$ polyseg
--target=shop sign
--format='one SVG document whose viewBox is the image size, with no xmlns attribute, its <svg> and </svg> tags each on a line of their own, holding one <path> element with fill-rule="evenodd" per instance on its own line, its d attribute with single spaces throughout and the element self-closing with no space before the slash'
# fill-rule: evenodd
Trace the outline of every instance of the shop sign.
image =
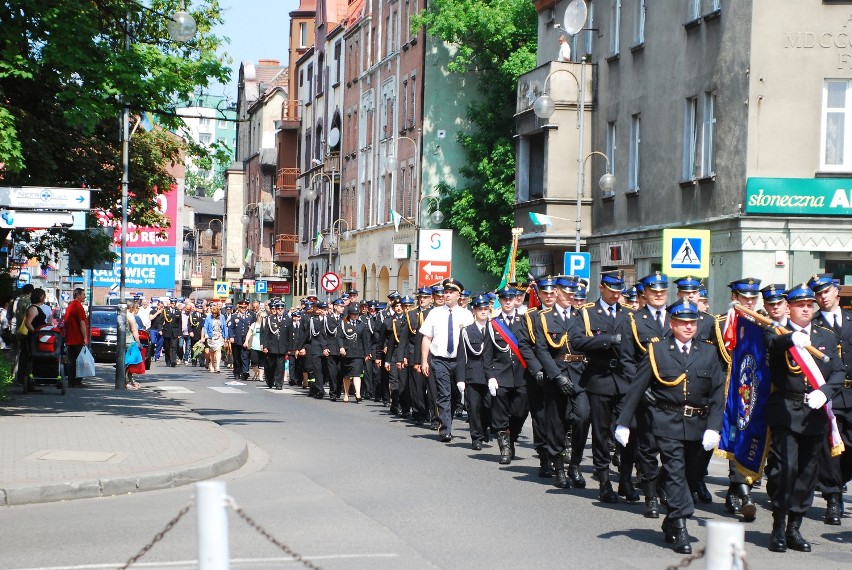
<svg viewBox="0 0 852 570">
<path fill-rule="evenodd" d="M 852 179 L 844 178 L 814 178 L 810 179 L 792 178 L 751 178 L 747 179 L 746 198 L 744 209 L 747 214 L 809 215 L 822 216 L 852 216 Z"/>
</svg>

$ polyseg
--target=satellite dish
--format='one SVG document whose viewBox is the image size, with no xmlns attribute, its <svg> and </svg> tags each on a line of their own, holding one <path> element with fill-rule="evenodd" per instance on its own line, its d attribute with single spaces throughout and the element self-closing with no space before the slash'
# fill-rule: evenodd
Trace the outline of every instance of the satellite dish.
<svg viewBox="0 0 852 570">
<path fill-rule="evenodd" d="M 584 0 L 572 0 L 565 11 L 563 22 L 563 27 L 566 32 L 571 35 L 575 35 L 582 30 L 585 25 L 587 17 L 587 7 Z"/>
<path fill-rule="evenodd" d="M 331 148 L 336 148 L 340 141 L 340 131 L 338 127 L 334 127 L 329 131 L 328 138 L 328 143 Z"/>
</svg>

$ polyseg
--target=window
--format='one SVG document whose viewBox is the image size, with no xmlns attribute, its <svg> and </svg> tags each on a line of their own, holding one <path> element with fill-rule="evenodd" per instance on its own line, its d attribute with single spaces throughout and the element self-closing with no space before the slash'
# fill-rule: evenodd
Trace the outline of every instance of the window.
<svg viewBox="0 0 852 570">
<path fill-rule="evenodd" d="M 303 48 L 307 47 L 307 23 L 302 21 L 299 25 L 299 48 Z"/>
<path fill-rule="evenodd" d="M 646 0 L 635 0 L 636 12 L 634 22 L 634 45 L 642 45 L 645 41 L 645 24 Z"/>
<path fill-rule="evenodd" d="M 200 143 L 205 145 L 209 145 L 212 139 L 212 135 L 209 133 L 200 133 L 199 136 L 199 141 Z"/>
<path fill-rule="evenodd" d="M 308 82 L 307 97 L 307 101 L 308 103 L 312 100 L 313 96 L 313 64 L 309 64 L 307 70 L 307 78 Z"/>
<path fill-rule="evenodd" d="M 338 40 L 335 45 L 334 49 L 335 69 L 335 85 L 340 83 L 341 79 L 341 70 L 342 48 L 342 40 Z"/>
<path fill-rule="evenodd" d="M 410 101 L 410 127 L 408 127 L 413 129 L 416 123 L 416 101 L 417 97 L 416 84 L 416 77 L 412 75 L 411 80 L 411 95 L 409 99 Z"/>
<path fill-rule="evenodd" d="M 614 0 L 612 4 L 611 23 L 611 31 L 609 51 L 611 55 L 617 55 L 620 51 L 620 30 L 621 24 L 620 20 L 621 14 L 621 0 Z"/>
<path fill-rule="evenodd" d="M 640 135 L 641 119 L 641 114 L 635 114 L 631 116 L 628 179 L 628 192 L 639 192 L 640 156 L 640 145 L 641 139 Z"/>
<path fill-rule="evenodd" d="M 685 100 L 684 113 L 683 147 L 682 168 L 681 179 L 685 181 L 694 179 L 696 170 L 696 162 L 698 150 L 698 104 L 697 97 L 690 97 Z"/>
<path fill-rule="evenodd" d="M 711 176 L 715 173 L 714 160 L 715 111 L 716 97 L 715 92 L 704 92 L 703 119 L 703 136 L 702 147 L 703 149 L 701 174 L 705 177 Z"/>
<path fill-rule="evenodd" d="M 224 119 L 219 119 L 217 122 L 217 128 L 220 129 L 226 129 L 230 128 L 230 122 Z"/>
<path fill-rule="evenodd" d="M 712 12 L 716 12 L 721 10 L 721 0 L 712 0 L 711 5 L 711 10 Z"/>
<path fill-rule="evenodd" d="M 687 0 L 688 8 L 688 21 L 698 20 L 701 15 L 701 0 Z"/>
<path fill-rule="evenodd" d="M 209 130 L 211 126 L 211 119 L 207 117 L 203 117 L 199 119 L 199 128 L 202 130 Z"/>
<path fill-rule="evenodd" d="M 607 122 L 606 143 L 606 154 L 609 160 L 609 165 L 611 174 L 616 175 L 616 169 L 617 131 L 616 121 Z"/>
<path fill-rule="evenodd" d="M 408 125 L 408 81 L 404 80 L 401 92 L 402 100 L 401 99 L 400 112 L 401 117 L 400 120 L 401 130 L 405 130 Z"/>
<path fill-rule="evenodd" d="M 829 171 L 852 171 L 852 140 L 846 141 L 852 134 L 852 115 L 847 108 L 852 97 L 852 82 L 845 80 L 827 80 L 825 84 L 823 95 L 823 111 L 821 121 L 821 129 L 823 133 L 821 140 L 821 153 L 820 168 Z"/>
</svg>

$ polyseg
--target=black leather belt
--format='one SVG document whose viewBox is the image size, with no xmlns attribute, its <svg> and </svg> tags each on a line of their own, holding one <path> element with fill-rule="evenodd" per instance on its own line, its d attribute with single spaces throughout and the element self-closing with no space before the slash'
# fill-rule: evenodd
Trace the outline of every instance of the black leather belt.
<svg viewBox="0 0 852 570">
<path fill-rule="evenodd" d="M 585 362 L 586 360 L 585 356 L 581 355 L 565 353 L 566 354 L 560 354 L 555 356 L 554 358 L 556 361 L 571 362 Z"/>
<path fill-rule="evenodd" d="M 706 407 L 695 407 L 687 405 L 680 406 L 661 401 L 657 401 L 655 405 L 658 409 L 675 412 L 676 413 L 681 414 L 685 417 L 703 417 L 707 415 L 708 411 Z"/>
<path fill-rule="evenodd" d="M 803 402 L 807 394 L 807 393 L 800 392 L 784 391 L 783 396 L 784 398 L 792 401 Z"/>
</svg>

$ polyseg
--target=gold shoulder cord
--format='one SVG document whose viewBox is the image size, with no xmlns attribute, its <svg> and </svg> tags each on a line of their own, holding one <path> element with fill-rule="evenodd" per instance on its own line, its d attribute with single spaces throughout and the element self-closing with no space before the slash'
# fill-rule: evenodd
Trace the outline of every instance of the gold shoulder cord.
<svg viewBox="0 0 852 570">
<path fill-rule="evenodd" d="M 418 313 L 418 330 L 423 323 L 423 315 L 424 313 L 421 309 Z"/>
<path fill-rule="evenodd" d="M 168 312 L 166 311 L 164 311 L 164 318 L 165 322 L 170 323 L 173 321 L 173 318 L 169 318 L 168 316 Z"/>
<path fill-rule="evenodd" d="M 642 352 L 647 352 L 647 350 L 639 338 L 638 333 L 637 327 L 635 321 L 635 316 L 633 312 L 629 313 L 631 327 L 636 344 Z"/>
<path fill-rule="evenodd" d="M 728 352 L 725 346 L 724 340 L 718 318 L 714 318 L 714 330 L 716 338 L 716 342 L 718 347 L 719 352 L 724 360 L 729 366 L 731 363 L 731 356 Z"/>
<path fill-rule="evenodd" d="M 549 346 L 554 349 L 558 349 L 566 346 L 568 341 L 567 338 L 567 332 L 562 336 L 558 344 L 553 342 L 550 337 L 547 326 L 546 321 L 546 312 L 542 312 L 540 318 L 542 325 L 543 332 L 544 336 Z"/>
<path fill-rule="evenodd" d="M 671 381 L 663 380 L 660 376 L 657 366 L 653 349 L 653 345 L 649 345 L 647 352 L 650 360 L 651 368 L 657 381 L 668 387 L 673 387 L 678 385 L 683 382 L 684 384 L 684 396 L 686 396 L 686 373 L 683 373 L 675 379 Z"/>
<path fill-rule="evenodd" d="M 585 327 L 585 332 L 586 336 L 593 336 L 591 331 L 590 322 L 588 314 L 588 306 L 584 305 L 581 310 Z"/>
<path fill-rule="evenodd" d="M 396 319 L 392 319 L 392 329 L 395 340 L 398 346 L 399 341 L 398 334 L 396 328 L 396 324 L 397 320 Z"/>
<path fill-rule="evenodd" d="M 533 322 L 529 311 L 524 315 L 527 329 L 530 336 L 531 342 L 534 345 L 536 342 L 536 338 L 535 336 Z"/>
</svg>

